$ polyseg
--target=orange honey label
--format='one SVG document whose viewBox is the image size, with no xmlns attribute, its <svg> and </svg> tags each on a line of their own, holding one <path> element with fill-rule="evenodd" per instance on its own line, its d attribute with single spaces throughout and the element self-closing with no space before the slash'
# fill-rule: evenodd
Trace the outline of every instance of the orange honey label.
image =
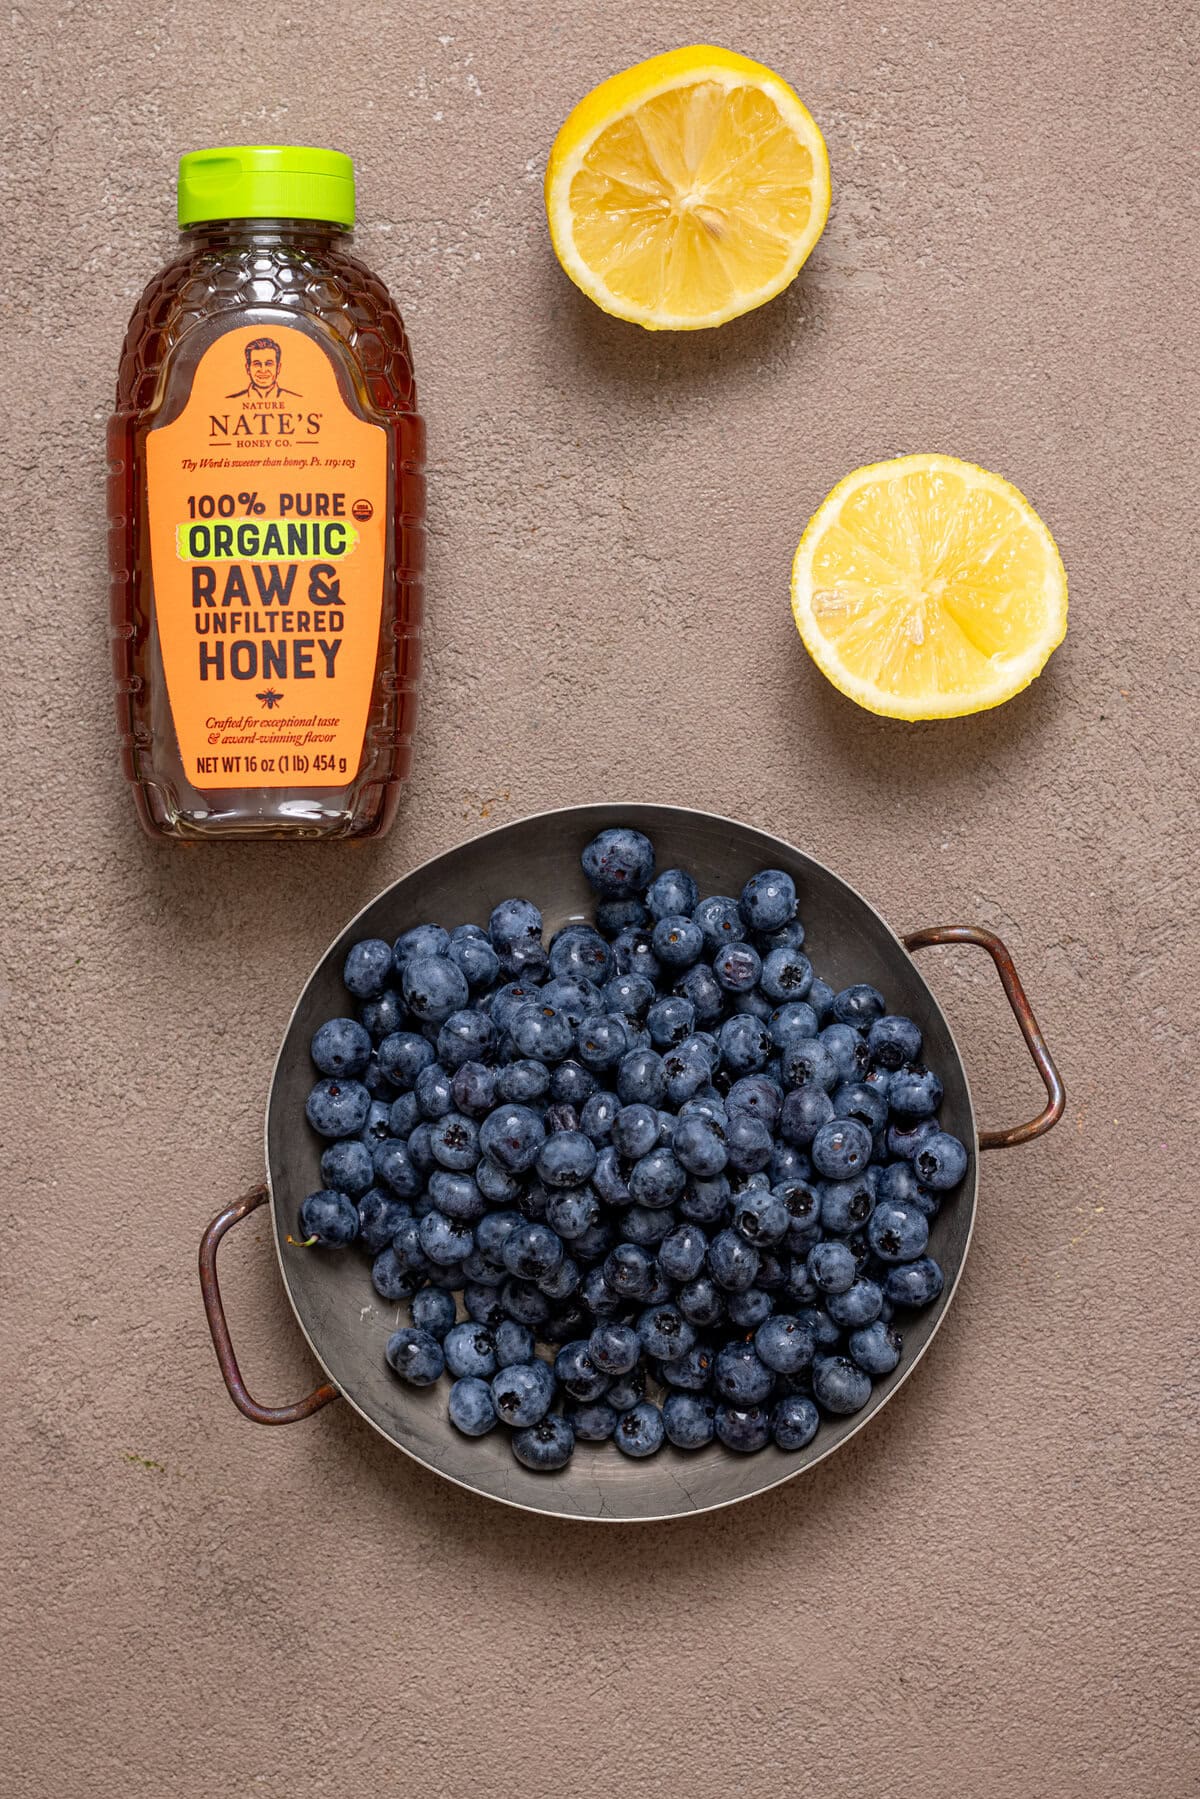
<svg viewBox="0 0 1200 1799">
<path fill-rule="evenodd" d="M 148 511 L 155 614 L 171 708 L 185 772 L 198 788 L 347 786 L 358 770 L 378 662 L 388 511 L 388 434 L 351 411 L 342 394 L 334 364 L 317 340 L 294 326 L 273 323 L 228 330 L 202 354 L 180 414 L 147 434 Z"/>
</svg>

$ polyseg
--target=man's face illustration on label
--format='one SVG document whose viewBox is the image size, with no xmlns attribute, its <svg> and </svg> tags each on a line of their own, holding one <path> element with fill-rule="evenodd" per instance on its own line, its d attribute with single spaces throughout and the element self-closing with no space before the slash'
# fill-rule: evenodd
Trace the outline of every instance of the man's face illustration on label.
<svg viewBox="0 0 1200 1799">
<path fill-rule="evenodd" d="M 248 367 L 251 383 L 260 390 L 269 390 L 277 384 L 279 371 L 279 357 L 275 350 L 270 348 L 255 348 L 248 353 Z"/>
</svg>

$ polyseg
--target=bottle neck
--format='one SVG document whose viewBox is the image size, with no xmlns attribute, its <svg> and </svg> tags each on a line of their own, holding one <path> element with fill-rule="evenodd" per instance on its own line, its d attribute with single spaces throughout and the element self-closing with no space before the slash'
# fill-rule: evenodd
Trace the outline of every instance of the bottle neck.
<svg viewBox="0 0 1200 1799">
<path fill-rule="evenodd" d="M 334 223 L 316 220 L 278 219 L 263 218 L 205 221 L 186 228 L 181 234 L 183 243 L 193 249 L 251 248 L 260 245 L 276 245 L 282 242 L 329 248 L 345 244 L 351 236 L 350 229 Z"/>
</svg>

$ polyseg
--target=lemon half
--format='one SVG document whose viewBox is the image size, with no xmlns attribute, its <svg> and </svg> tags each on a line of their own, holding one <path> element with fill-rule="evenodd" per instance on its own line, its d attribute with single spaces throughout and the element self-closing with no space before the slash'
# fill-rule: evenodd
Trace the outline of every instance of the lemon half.
<svg viewBox="0 0 1200 1799">
<path fill-rule="evenodd" d="M 1054 539 L 1027 499 L 1007 480 L 949 455 L 908 455 L 860 468 L 839 483 L 813 516 L 799 544 L 793 566 L 791 607 L 805 646 L 824 674 L 843 694 L 875 713 L 911 720 L 958 716 L 997 706 L 1030 685 L 1066 633 L 1067 579 Z"/>
<path fill-rule="evenodd" d="M 693 330 L 719 325 L 765 303 L 790 284 L 821 234 L 830 204 L 829 161 L 821 132 L 793 89 L 764 65 L 717 47 L 697 44 L 644 61 L 599 85 L 574 108 L 556 136 L 547 169 L 544 193 L 554 253 L 571 279 L 604 310 L 650 329 Z"/>
</svg>

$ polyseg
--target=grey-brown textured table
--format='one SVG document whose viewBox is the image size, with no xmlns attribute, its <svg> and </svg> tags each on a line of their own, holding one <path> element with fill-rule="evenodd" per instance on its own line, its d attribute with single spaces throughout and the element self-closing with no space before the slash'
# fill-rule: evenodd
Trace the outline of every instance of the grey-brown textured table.
<svg viewBox="0 0 1200 1799">
<path fill-rule="evenodd" d="M 219 1799 L 484 1790 L 536 1799 L 839 1793 L 847 1799 L 1178 1799 L 1196 1779 L 1185 1724 L 1194 1671 L 1195 1352 L 1194 1035 L 1183 964 L 1194 922 L 1195 485 L 1195 10 L 1187 5 L 779 4 L 456 7 L 51 0 L 13 10 L 5 29 L 3 667 L 4 1063 L 0 1325 L 7 1368 L 0 1789 L 18 1799 Z M 713 807 L 794 838 L 855 882 L 900 929 L 961 918 L 1007 937 L 1066 1078 L 1069 1115 L 1044 1143 L 984 1161 L 978 1238 L 954 1312 L 913 1382 L 843 1456 L 753 1505 L 683 1525 L 602 1531 L 529 1520 L 434 1481 L 338 1406 L 288 1431 L 254 1430 L 222 1393 L 194 1282 L 195 1239 L 211 1211 L 258 1176 L 264 1087 L 299 983 L 349 911 L 418 859 L 527 810 L 621 795 Z M 226 139 L 334 142 L 358 158 L 362 253 L 394 287 L 410 322 L 432 450 L 429 668 L 414 784 L 394 835 L 374 848 L 183 851 L 142 841 L 117 772 L 106 653 L 102 432 L 123 325 L 141 284 L 169 254 L 175 153 Z M 787 298 L 713 336 L 655 339 L 604 318 L 566 284 L 547 249 L 539 179 L 556 124 L 588 85 L 641 55 L 706 36 L 762 57 L 794 81 L 829 137 L 836 194 L 828 232 Z M 1073 585 L 1070 635 L 1037 687 L 996 714 L 917 730 L 875 720 L 845 704 L 808 665 L 787 613 L 788 561 L 811 508 L 849 467 L 906 448 L 946 448 L 1003 471 L 1029 494 L 1057 534 Z M 956 951 L 935 972 L 991 1124 L 1034 1111 L 1039 1092 L 988 964 Z M 262 1226 L 246 1226 L 224 1249 L 225 1286 L 244 1367 L 263 1397 L 295 1398 L 311 1380 Z"/>
</svg>

